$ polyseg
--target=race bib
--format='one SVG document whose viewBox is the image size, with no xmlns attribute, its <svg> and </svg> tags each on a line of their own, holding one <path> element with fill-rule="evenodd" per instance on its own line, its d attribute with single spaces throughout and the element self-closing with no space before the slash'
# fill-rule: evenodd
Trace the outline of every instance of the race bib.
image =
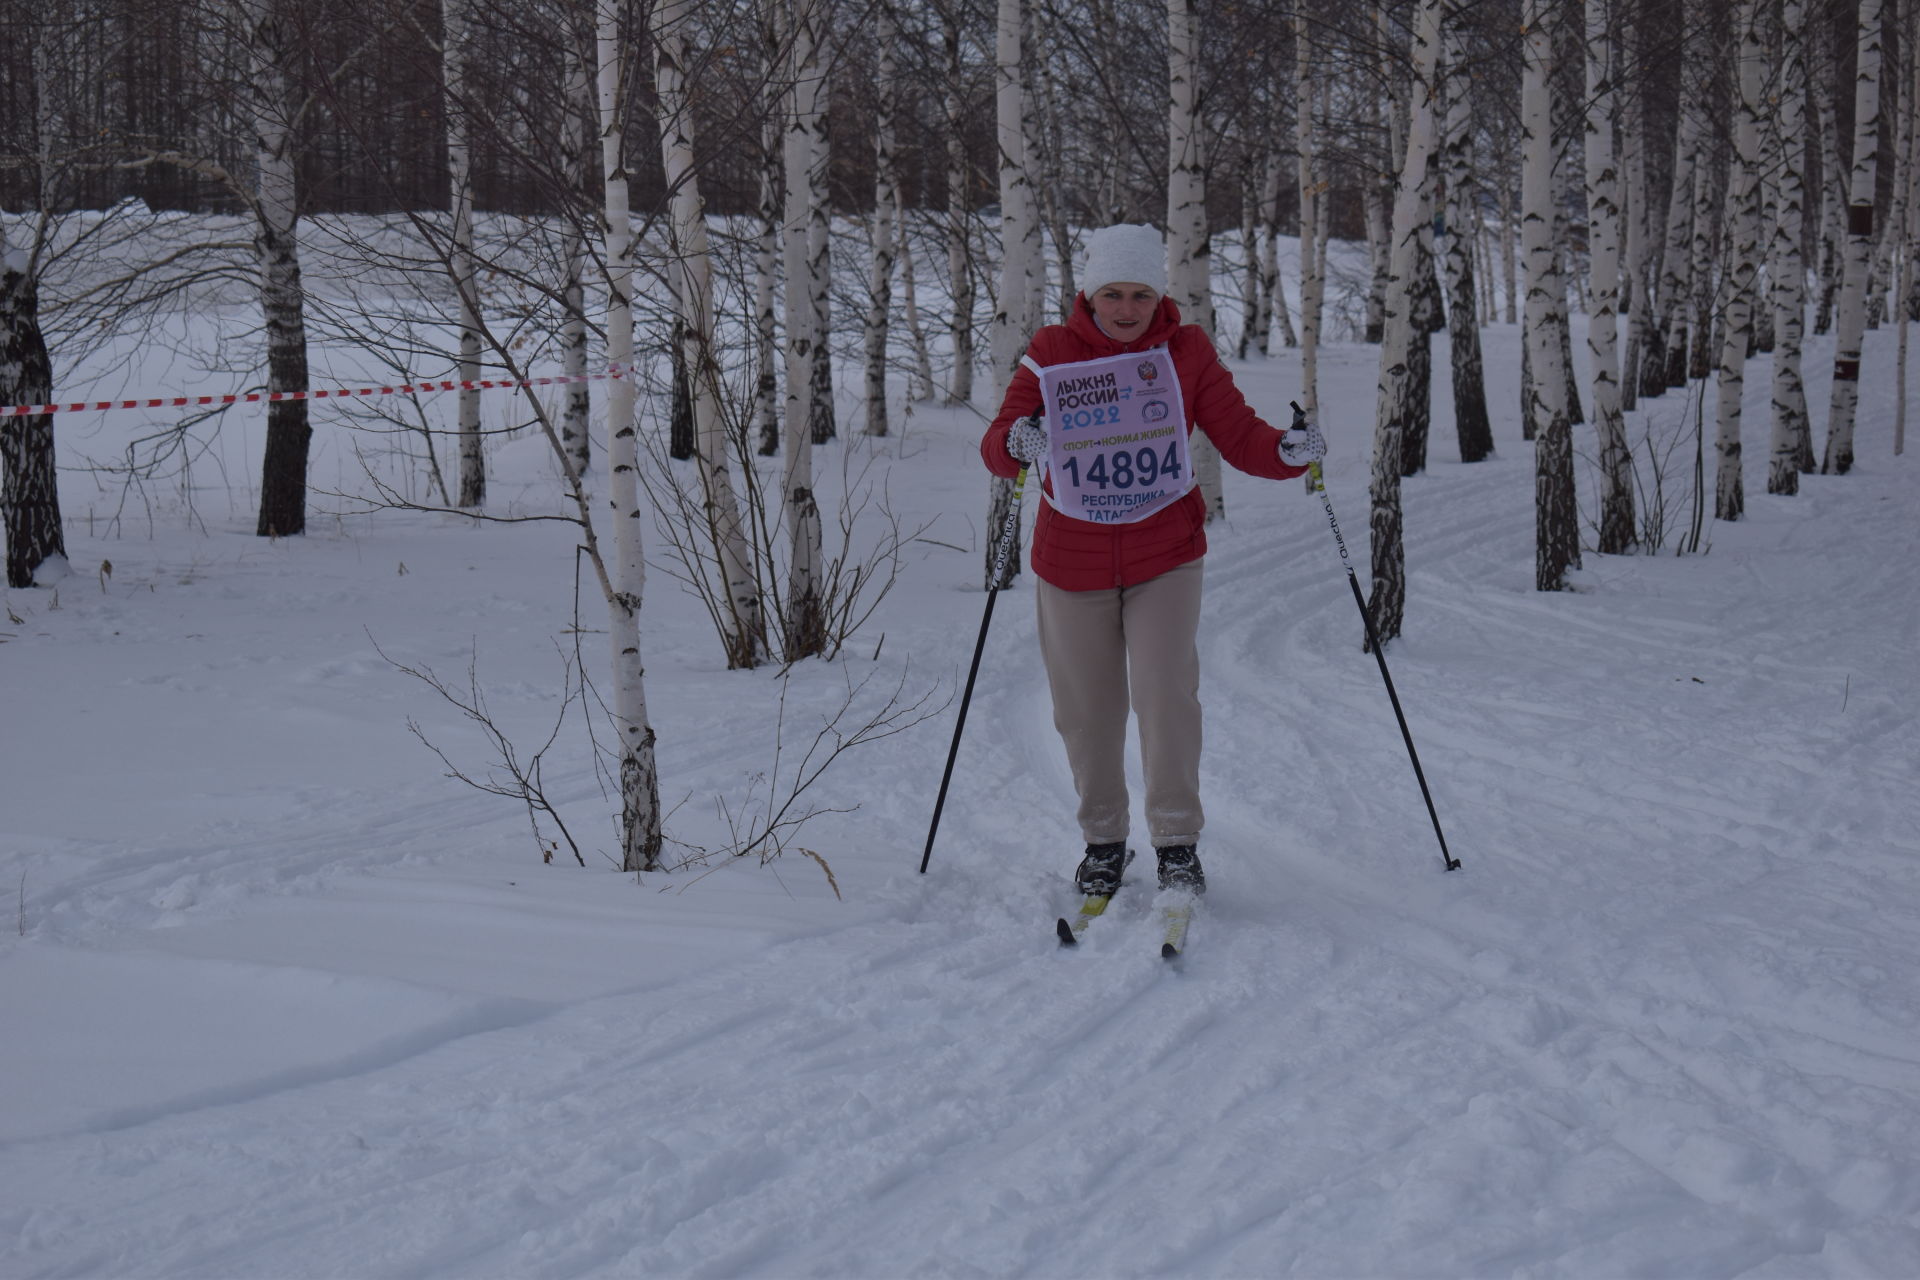
<svg viewBox="0 0 1920 1280">
<path fill-rule="evenodd" d="M 1048 426 L 1052 505 L 1063 514 L 1092 522 L 1110 524 L 1138 522 L 1174 503 L 1193 486 L 1184 404 L 1170 353 L 1165 348 L 1037 369 Z"/>
</svg>

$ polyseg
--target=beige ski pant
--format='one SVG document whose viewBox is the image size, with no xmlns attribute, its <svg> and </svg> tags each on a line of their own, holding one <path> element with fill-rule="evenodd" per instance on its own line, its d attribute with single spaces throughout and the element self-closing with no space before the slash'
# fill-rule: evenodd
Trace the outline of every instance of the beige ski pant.
<svg viewBox="0 0 1920 1280">
<path fill-rule="evenodd" d="M 1129 709 L 1137 717 L 1146 790 L 1146 814 L 1153 847 L 1195 843 L 1204 821 L 1198 787 L 1202 737 L 1197 636 L 1204 562 L 1196 559 L 1143 583 L 1121 589 L 1066 591 L 1039 580 L 1036 587 L 1039 639 L 1053 699 L 1055 725 L 1065 746 L 1079 800 L 1078 820 L 1086 843 L 1123 842 L 1129 835 L 1129 798 L 1123 765 Z"/>
</svg>

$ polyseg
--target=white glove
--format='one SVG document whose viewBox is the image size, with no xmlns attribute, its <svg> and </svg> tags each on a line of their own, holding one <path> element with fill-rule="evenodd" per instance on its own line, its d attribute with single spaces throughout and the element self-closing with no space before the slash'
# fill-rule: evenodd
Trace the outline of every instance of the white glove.
<svg viewBox="0 0 1920 1280">
<path fill-rule="evenodd" d="M 1047 456 L 1049 449 L 1048 433 L 1042 425 L 1042 417 L 1037 414 L 1029 418 L 1018 421 L 1009 430 L 1007 440 L 1007 451 L 1017 460 L 1029 466 Z"/>
<path fill-rule="evenodd" d="M 1289 466 L 1304 467 L 1323 459 L 1327 451 L 1326 440 L 1318 425 L 1297 421 L 1293 428 L 1285 432 L 1278 446 L 1278 453 L 1282 462 Z"/>
</svg>

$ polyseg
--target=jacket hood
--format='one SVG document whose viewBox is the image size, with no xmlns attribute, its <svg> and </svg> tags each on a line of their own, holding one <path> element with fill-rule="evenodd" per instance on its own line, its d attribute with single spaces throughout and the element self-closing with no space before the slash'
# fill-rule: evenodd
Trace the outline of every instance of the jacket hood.
<svg viewBox="0 0 1920 1280">
<path fill-rule="evenodd" d="M 1077 294 L 1067 326 L 1074 335 L 1102 354 L 1119 354 L 1143 350 L 1167 343 L 1182 323 L 1179 308 L 1170 296 L 1162 295 L 1155 313 L 1144 334 L 1130 342 L 1123 343 L 1109 336 L 1099 327 L 1085 293 Z"/>
</svg>

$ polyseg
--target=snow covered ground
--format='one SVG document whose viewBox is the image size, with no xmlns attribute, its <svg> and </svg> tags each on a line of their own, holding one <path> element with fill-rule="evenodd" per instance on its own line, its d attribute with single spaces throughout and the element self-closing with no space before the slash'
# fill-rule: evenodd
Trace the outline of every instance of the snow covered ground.
<svg viewBox="0 0 1920 1280">
<path fill-rule="evenodd" d="M 1002 596 L 931 874 L 916 875 L 953 710 L 836 763 L 801 838 L 834 872 L 798 855 L 634 881 L 608 868 L 613 815 L 578 733 L 562 735 L 546 774 L 590 860 L 542 863 L 522 810 L 447 779 L 407 721 L 471 769 L 488 759 L 457 713 L 376 653 L 463 682 L 470 659 L 502 726 L 531 745 L 551 726 L 573 613 L 573 538 L 563 525 L 486 525 L 319 500 L 308 536 L 271 544 L 250 536 L 256 444 L 231 423 L 191 496 L 158 494 L 151 524 L 104 479 L 69 478 L 71 577 L 5 597 L 0 891 L 0 1273 L 9 1277 L 930 1276 L 1911 1276 L 1920 1266 L 1920 509 L 1911 460 L 1892 457 L 1891 331 L 1871 335 L 1855 474 L 1806 478 L 1799 498 L 1764 494 L 1766 358 L 1749 366 L 1746 520 L 1712 526 L 1709 555 L 1588 558 L 1573 593 L 1532 591 L 1532 459 L 1515 422 L 1515 331 L 1487 329 L 1498 457 L 1460 466 L 1442 392 L 1428 472 L 1406 483 L 1407 633 L 1388 653 L 1460 872 L 1446 874 L 1318 501 L 1234 474 L 1210 561 L 1203 645 L 1210 897 L 1179 968 L 1161 963 L 1146 894 L 1122 898 L 1077 954 L 1053 944 L 1077 848 L 1024 586 Z M 896 504 L 933 519 L 894 591 L 840 662 L 804 664 L 784 690 L 790 750 L 847 696 L 956 689 L 982 608 L 977 415 L 919 408 L 892 440 L 828 445 L 820 473 L 870 453 Z M 715 796 L 739 800 L 771 765 L 776 674 L 726 672 L 700 607 L 658 571 L 647 603 L 648 684 L 673 835 L 696 846 L 724 842 Z M 1336 345 L 1323 358 L 1331 498 L 1364 576 L 1374 350 Z M 496 509 L 548 510 L 554 486 L 535 440 L 494 450 Z M 1295 359 L 1235 366 L 1254 403 L 1276 419 L 1297 387 Z M 351 487 L 353 439 L 323 413 L 314 471 L 325 487 Z M 68 456 L 102 456 L 139 421 L 64 419 Z M 1808 389 L 1822 430 L 1830 342 L 1813 342 Z M 1658 434 L 1690 410 L 1674 392 L 1649 407 Z"/>
</svg>

